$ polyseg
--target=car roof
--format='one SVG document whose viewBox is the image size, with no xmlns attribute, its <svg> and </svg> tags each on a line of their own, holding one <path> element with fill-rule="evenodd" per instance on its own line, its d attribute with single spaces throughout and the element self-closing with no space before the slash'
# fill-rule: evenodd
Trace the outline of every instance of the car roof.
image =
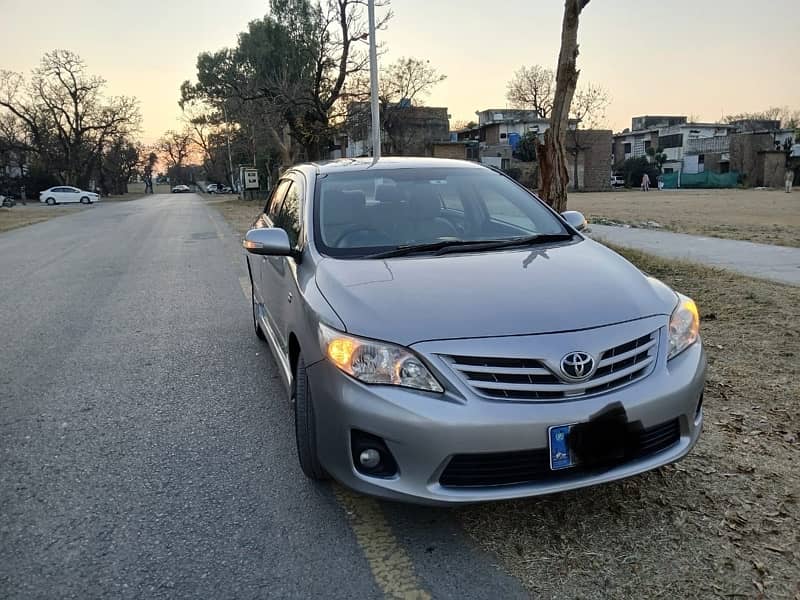
<svg viewBox="0 0 800 600">
<path fill-rule="evenodd" d="M 319 174 L 327 174 L 341 172 L 353 172 L 362 171 L 372 168 L 384 170 L 409 169 L 449 168 L 464 169 L 476 169 L 487 168 L 483 165 L 473 161 L 424 157 L 383 157 L 379 159 L 377 165 L 373 166 L 373 160 L 370 156 L 363 158 L 348 158 L 308 163 L 296 165 L 293 169 L 305 171 L 312 170 Z"/>
</svg>

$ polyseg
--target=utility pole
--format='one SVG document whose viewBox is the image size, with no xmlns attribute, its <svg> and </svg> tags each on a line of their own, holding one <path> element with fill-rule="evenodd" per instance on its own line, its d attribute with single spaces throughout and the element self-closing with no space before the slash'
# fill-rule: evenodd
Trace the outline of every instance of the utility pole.
<svg viewBox="0 0 800 600">
<path fill-rule="evenodd" d="M 230 124 L 228 120 L 227 112 L 224 99 L 222 105 L 223 113 L 226 126 L 226 133 L 227 151 L 229 164 L 230 180 L 231 186 L 235 192 L 237 187 L 234 183 L 234 175 L 230 142 Z"/>
<path fill-rule="evenodd" d="M 377 50 L 376 37 L 375 12 L 374 0 L 368 0 L 369 38 L 370 75 L 371 89 L 372 142 L 373 146 L 373 160 L 372 165 L 376 164 L 380 158 L 381 154 L 381 137 L 379 111 Z"/>
</svg>

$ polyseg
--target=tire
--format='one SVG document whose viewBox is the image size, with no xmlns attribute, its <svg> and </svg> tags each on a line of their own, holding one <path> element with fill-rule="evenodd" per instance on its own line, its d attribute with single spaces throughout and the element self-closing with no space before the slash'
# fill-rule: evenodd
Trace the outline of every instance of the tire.
<svg viewBox="0 0 800 600">
<path fill-rule="evenodd" d="M 12 200 L 4 199 L 2 203 L 3 208 L 4 207 L 8 207 L 9 208 L 13 206 Z"/>
<path fill-rule="evenodd" d="M 254 329 L 255 333 L 259 340 L 266 341 L 266 337 L 256 317 L 256 308 L 254 294 L 255 293 L 251 292 L 251 296 L 252 312 Z M 251 290 L 252 288 L 252 280 L 251 282 Z"/>
<path fill-rule="evenodd" d="M 325 471 L 319 462 L 317 450 L 316 425 L 312 399 L 303 357 L 299 355 L 293 384 L 294 392 L 295 429 L 298 456 L 302 472 L 311 480 L 320 481 L 329 479 L 329 475 Z"/>
<path fill-rule="evenodd" d="M 89 204 L 90 202 L 89 198 L 87 197 L 83 197 L 80 199 L 80 203 L 83 204 Z"/>
<path fill-rule="evenodd" d="M 55 199 L 51 197 L 52 198 L 47 198 L 46 203 L 48 205 L 52 206 L 56 204 L 56 203 Z"/>
</svg>

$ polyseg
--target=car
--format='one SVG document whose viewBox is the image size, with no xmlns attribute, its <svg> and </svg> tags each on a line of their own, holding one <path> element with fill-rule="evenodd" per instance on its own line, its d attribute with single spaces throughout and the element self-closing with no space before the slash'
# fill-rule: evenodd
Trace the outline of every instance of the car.
<svg viewBox="0 0 800 600">
<path fill-rule="evenodd" d="M 76 203 L 89 204 L 97 202 L 100 200 L 99 194 L 83 190 L 70 186 L 56 186 L 40 192 L 40 201 L 49 205 L 53 205 L 67 203 Z"/>
<path fill-rule="evenodd" d="M 621 187 L 625 185 L 625 182 L 623 177 L 619 175 L 612 175 L 610 179 L 610 184 L 612 188 Z"/>
<path fill-rule="evenodd" d="M 181 184 L 179 185 L 173 186 L 171 190 L 172 193 L 187 193 L 191 192 L 191 191 L 190 187 L 186 185 Z"/>
<path fill-rule="evenodd" d="M 220 186 L 218 189 L 218 193 L 225 194 L 229 194 L 233 193 L 233 191 L 231 187 L 227 186 Z"/>
<path fill-rule="evenodd" d="M 212 194 L 219 193 L 220 189 L 221 186 L 219 184 L 215 184 L 211 183 L 213 184 L 208 184 L 206 187 L 206 192 Z"/>
<path fill-rule="evenodd" d="M 350 159 L 295 166 L 282 175 L 262 213 L 242 239 L 251 284 L 254 334 L 268 343 L 293 406 L 296 443 L 301 470 L 312 480 L 333 478 L 358 492 L 394 500 L 443 505 L 527 497 L 579 488 L 629 477 L 680 460 L 695 446 L 702 428 L 706 358 L 699 333 L 699 316 L 695 303 L 584 234 L 587 220 L 575 210 L 559 214 L 509 176 L 477 163 L 447 159 L 383 158 L 373 165 L 371 159 Z"/>
</svg>

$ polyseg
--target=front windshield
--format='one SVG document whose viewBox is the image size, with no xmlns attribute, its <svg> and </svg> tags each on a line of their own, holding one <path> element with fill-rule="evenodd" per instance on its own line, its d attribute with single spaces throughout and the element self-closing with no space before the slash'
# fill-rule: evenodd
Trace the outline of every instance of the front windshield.
<svg viewBox="0 0 800 600">
<path fill-rule="evenodd" d="M 450 240 L 466 241 L 501 240 L 544 234 L 562 234 L 567 231 L 557 218 L 533 196 L 507 178 L 488 169 L 458 168 L 417 168 L 419 169 L 367 170 L 347 174 L 337 173 L 322 177 L 318 180 L 315 214 L 315 239 L 322 252 L 334 256 L 362 256 L 401 246 L 427 244 Z"/>
</svg>

